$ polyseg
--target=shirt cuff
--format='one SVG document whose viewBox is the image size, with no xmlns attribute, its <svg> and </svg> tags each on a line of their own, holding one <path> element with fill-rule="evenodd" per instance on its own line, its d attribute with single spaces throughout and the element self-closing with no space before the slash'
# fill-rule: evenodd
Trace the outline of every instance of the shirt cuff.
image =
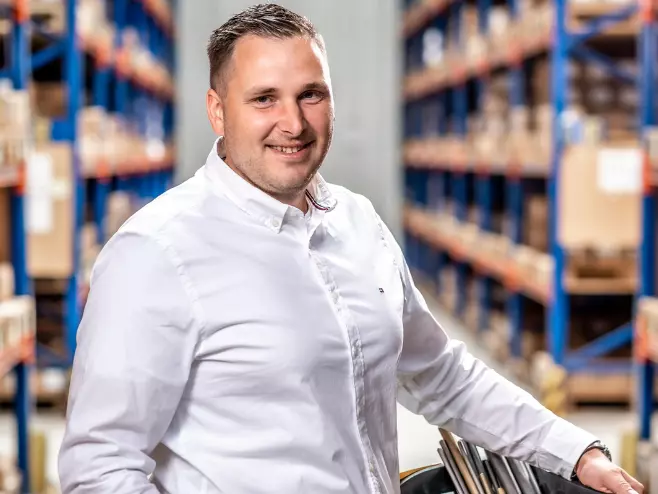
<svg viewBox="0 0 658 494">
<path fill-rule="evenodd" d="M 575 465 L 587 447 L 599 439 L 595 436 L 561 418 L 557 417 L 542 445 L 539 452 L 539 460 L 540 466 L 567 479 L 571 478 Z"/>
</svg>

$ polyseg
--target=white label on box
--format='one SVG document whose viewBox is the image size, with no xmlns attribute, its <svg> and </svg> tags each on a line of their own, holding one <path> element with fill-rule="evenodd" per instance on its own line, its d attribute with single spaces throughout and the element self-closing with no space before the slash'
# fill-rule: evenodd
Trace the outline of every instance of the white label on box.
<svg viewBox="0 0 658 494">
<path fill-rule="evenodd" d="M 597 184 L 599 189 L 607 193 L 616 194 L 635 193 L 640 191 L 642 186 L 642 163 L 641 154 L 639 149 L 601 149 L 598 154 L 597 165 Z"/>
<path fill-rule="evenodd" d="M 26 173 L 27 199 L 26 203 L 27 213 L 26 227 L 29 233 L 40 234 L 48 233 L 52 230 L 54 221 L 53 204 L 53 179 L 54 175 L 52 158 L 49 155 L 41 153 L 33 153 L 27 161 Z"/>
<path fill-rule="evenodd" d="M 72 186 L 69 180 L 63 179 L 57 179 L 52 181 L 51 188 L 51 198 L 58 200 L 62 200 L 67 199 L 71 196 L 72 192 Z"/>
</svg>

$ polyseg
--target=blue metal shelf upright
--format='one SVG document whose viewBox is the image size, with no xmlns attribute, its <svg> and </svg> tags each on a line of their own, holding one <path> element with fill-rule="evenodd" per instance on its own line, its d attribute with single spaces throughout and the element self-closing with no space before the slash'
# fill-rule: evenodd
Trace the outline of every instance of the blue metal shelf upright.
<svg viewBox="0 0 658 494">
<path fill-rule="evenodd" d="M 140 46 L 147 47 L 152 57 L 166 66 L 171 75 L 174 69 L 174 32 L 156 19 L 146 0 L 116 0 L 104 3 L 107 17 L 115 26 L 115 38 L 109 54 L 94 45 L 89 46 L 77 33 L 76 0 L 64 0 L 66 11 L 66 31 L 63 36 L 52 40 L 52 44 L 41 53 L 34 54 L 32 65 L 42 66 L 60 59 L 63 67 L 63 79 L 68 91 L 68 103 L 66 117 L 53 122 L 51 140 L 69 142 L 73 148 L 74 164 L 75 197 L 73 214 L 75 219 L 73 265 L 80 266 L 80 233 L 85 221 L 86 205 L 89 199 L 87 193 L 91 190 L 93 218 L 97 228 L 99 245 L 105 242 L 105 218 L 109 193 L 120 190 L 131 193 L 141 205 L 156 197 L 172 185 L 173 164 L 153 167 L 146 161 L 113 167 L 105 161 L 96 164 L 95 173 L 83 172 L 76 142 L 79 134 L 78 118 L 87 101 L 111 115 L 120 116 L 128 128 L 135 130 L 142 139 L 171 139 L 173 135 L 173 95 L 149 83 L 148 74 L 136 72 L 127 63 L 128 54 L 124 46 L 124 32 L 130 28 L 136 32 Z M 76 268 L 69 280 L 65 298 L 65 337 L 67 354 L 64 358 L 39 345 L 39 355 L 51 364 L 67 367 L 71 363 L 76 347 L 76 334 L 84 301 L 84 283 Z M 87 84 L 86 75 L 91 72 L 91 82 Z"/>
<path fill-rule="evenodd" d="M 640 117 L 645 148 L 644 165 L 644 184 L 642 202 L 642 222 L 640 254 L 638 298 L 657 296 L 656 287 L 656 240 L 658 215 L 657 210 L 657 183 L 652 172 L 652 165 L 650 160 L 656 157 L 649 154 L 648 133 L 657 127 L 657 101 L 655 95 L 656 67 L 658 63 L 658 22 L 653 2 L 647 1 L 641 4 L 641 35 L 639 41 L 639 55 L 642 61 L 639 85 L 642 103 Z M 654 356 L 650 356 L 646 350 L 646 342 L 636 341 L 637 346 L 642 348 L 636 348 L 637 406 L 639 429 L 639 439 L 644 442 L 649 442 L 652 437 L 651 423 L 654 410 L 655 369 Z M 645 334 L 637 337 L 646 338 Z"/>
<path fill-rule="evenodd" d="M 503 61 L 489 61 L 485 66 L 474 69 L 462 60 L 455 61 L 454 67 L 442 67 L 450 74 L 437 80 L 437 70 L 427 58 L 436 48 L 437 39 L 444 49 L 450 36 L 454 36 L 452 47 L 460 45 L 464 59 L 468 62 L 464 44 L 464 5 L 477 7 L 479 33 L 486 38 L 489 31 L 488 16 L 494 6 L 506 5 L 512 21 L 521 15 L 520 0 L 474 0 L 414 1 L 405 2 L 406 9 L 404 37 L 407 79 L 415 89 L 406 94 L 404 136 L 407 141 L 426 142 L 449 135 L 461 139 L 471 130 L 467 128 L 469 113 L 478 114 L 482 108 L 482 98 L 495 74 L 507 74 L 510 113 L 528 104 L 526 82 L 535 62 L 542 56 L 550 62 L 551 84 L 550 105 L 554 114 L 550 167 L 538 174 L 536 164 L 521 156 L 521 163 L 509 163 L 500 170 L 468 161 L 463 165 L 454 165 L 454 156 L 431 156 L 431 165 L 407 161 L 405 176 L 407 206 L 428 214 L 445 213 L 446 198 L 454 203 L 454 215 L 458 221 L 465 221 L 469 199 L 478 207 L 478 228 L 485 233 L 492 230 L 493 179 L 503 180 L 504 209 L 507 221 L 504 233 L 512 245 L 519 246 L 522 242 L 522 223 L 525 203 L 530 194 L 545 190 L 549 209 L 548 253 L 554 262 L 554 271 L 545 296 L 517 284 L 495 269 L 483 272 L 472 258 L 463 259 L 453 253 L 448 245 L 432 245 L 407 228 L 405 236 L 407 257 L 412 267 L 439 286 L 440 272 L 452 257 L 456 272 L 457 316 L 463 315 L 466 293 L 466 271 L 470 265 L 476 283 L 480 330 L 488 329 L 492 299 L 492 279 L 501 283 L 507 292 L 505 310 L 509 323 L 509 355 L 519 357 L 521 353 L 521 339 L 528 298 L 544 306 L 546 346 L 555 363 L 571 373 L 583 373 L 600 376 L 610 373 L 631 374 L 631 360 L 613 363 L 603 359 L 618 349 L 627 347 L 632 341 L 632 324 L 624 324 L 576 348 L 571 348 L 570 329 L 572 294 L 565 285 L 566 253 L 559 240 L 559 200 L 567 129 L 563 117 L 568 106 L 569 64 L 573 59 L 595 67 L 626 84 L 639 84 L 642 90 L 643 125 L 652 123 L 654 108 L 649 80 L 654 81 L 655 38 L 648 39 L 655 28 L 646 23 L 629 39 L 643 40 L 639 76 L 630 73 L 618 64 L 612 55 L 604 55 L 597 45 L 590 43 L 594 39 L 601 40 L 609 29 L 637 14 L 640 9 L 634 0 L 583 21 L 578 31 L 568 31 L 569 7 L 567 0 L 546 0 L 554 13 L 550 39 L 538 48 L 509 46 Z M 586 292 L 577 295 L 596 304 L 602 294 Z M 646 243 L 643 252 L 654 251 L 655 245 Z M 646 285 L 642 291 L 654 293 L 653 285 Z M 645 261 L 648 267 L 653 272 L 654 261 Z M 429 82 L 417 83 L 424 74 Z M 646 209 L 654 199 L 645 198 Z"/>
<path fill-rule="evenodd" d="M 0 77 L 10 79 L 17 90 L 27 90 L 30 81 L 39 70 L 55 66 L 67 94 L 66 115 L 52 121 L 50 140 L 70 143 L 73 153 L 73 218 L 74 272 L 68 280 L 64 300 L 65 311 L 63 323 L 67 354 L 64 358 L 37 344 L 37 361 L 47 361 L 45 365 L 70 366 L 75 350 L 76 334 L 84 301 L 84 281 L 79 279 L 80 237 L 88 205 L 98 230 L 98 242 L 102 245 L 105 240 L 105 220 L 108 196 L 115 190 L 124 190 L 139 198 L 139 204 L 149 201 L 165 191 L 173 183 L 173 164 L 160 146 L 153 151 L 154 156 L 117 167 L 105 161 L 96 164 L 96 171 L 83 170 L 77 144 L 79 134 L 78 121 L 82 109 L 89 104 L 102 109 L 109 115 L 119 115 L 145 139 L 169 142 L 173 139 L 174 111 L 173 91 L 139 69 L 126 71 L 117 55 L 122 54 L 124 30 L 130 27 L 136 30 L 141 46 L 147 47 L 152 57 L 166 67 L 171 76 L 175 70 L 174 57 L 175 35 L 172 15 L 158 15 L 158 2 L 143 0 L 124 0 L 104 1 L 107 19 L 116 26 L 116 35 L 109 52 L 87 42 L 79 33 L 76 0 L 60 0 L 65 20 L 64 33 L 55 34 L 47 29 L 42 19 L 31 15 L 29 0 L 14 0 L 7 9 L 0 5 L 0 16 L 11 19 L 11 32 L 2 43 L 6 47 L 5 66 L 0 68 Z M 25 162 L 19 166 L 16 180 L 9 184 L 0 179 L 0 187 L 11 187 L 11 255 L 15 276 L 16 295 L 34 295 L 35 289 L 27 265 L 27 234 L 25 220 L 26 201 L 24 197 Z M 17 421 L 18 465 L 23 475 L 22 493 L 30 493 L 28 421 L 32 398 L 28 386 L 31 357 L 16 365 L 16 391 L 15 408 Z M 42 48 L 36 50 L 34 41 L 37 37 Z M 174 2 L 168 0 L 167 4 L 173 13 Z"/>
<path fill-rule="evenodd" d="M 8 10 L 0 15 L 9 14 L 11 21 L 11 31 L 6 42 L 10 48 L 6 66 L 0 70 L 0 77 L 11 79 L 14 90 L 27 90 L 30 73 L 30 54 L 29 49 L 27 0 L 15 0 Z M 11 259 L 15 277 L 15 294 L 20 295 L 32 295 L 32 288 L 27 266 L 24 189 L 25 163 L 19 163 L 18 180 L 13 186 L 10 195 L 10 215 Z M 29 493 L 29 415 L 30 407 L 29 374 L 30 366 L 29 361 L 18 362 L 15 368 L 16 384 L 14 406 L 17 430 L 17 463 L 23 477 L 21 493 Z"/>
</svg>

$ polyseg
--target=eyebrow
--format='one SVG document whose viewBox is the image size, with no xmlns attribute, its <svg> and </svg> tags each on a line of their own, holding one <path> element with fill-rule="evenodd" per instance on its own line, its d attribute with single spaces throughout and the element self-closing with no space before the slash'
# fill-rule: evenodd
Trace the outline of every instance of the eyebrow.
<svg viewBox="0 0 658 494">
<path fill-rule="evenodd" d="M 278 89 L 274 87 L 262 86 L 257 86 L 252 88 L 247 92 L 247 96 L 250 98 L 263 95 L 277 93 Z M 304 85 L 301 92 L 312 90 L 317 90 L 326 92 L 330 91 L 328 87 L 325 83 L 321 82 L 312 82 Z"/>
<path fill-rule="evenodd" d="M 312 82 L 307 84 L 303 87 L 303 91 L 314 90 L 318 90 L 328 92 L 329 89 L 326 83 L 320 82 Z"/>
<path fill-rule="evenodd" d="M 259 86 L 257 86 L 252 88 L 248 91 L 248 95 L 252 96 L 257 95 L 274 93 L 278 90 L 277 89 L 273 87 Z"/>
</svg>

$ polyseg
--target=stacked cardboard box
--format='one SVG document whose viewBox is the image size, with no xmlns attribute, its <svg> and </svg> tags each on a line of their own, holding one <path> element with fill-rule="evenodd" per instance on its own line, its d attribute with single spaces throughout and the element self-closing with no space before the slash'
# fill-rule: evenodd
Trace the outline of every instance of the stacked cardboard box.
<svg viewBox="0 0 658 494">
<path fill-rule="evenodd" d="M 609 138 L 625 137 L 637 131 L 637 114 L 639 98 L 639 94 L 636 86 L 621 81 L 594 64 L 590 65 L 573 61 L 568 66 L 567 102 L 570 108 L 587 116 L 600 117 L 603 121 Z M 542 60 L 535 63 L 531 81 L 532 99 L 533 105 L 540 107 L 550 103 L 552 87 L 551 66 L 549 60 Z M 625 59 L 621 58 L 614 61 L 616 65 L 628 74 L 633 76 L 637 74 L 637 62 L 633 59 Z"/>
<path fill-rule="evenodd" d="M 15 290 L 14 271 L 12 265 L 8 262 L 0 262 L 0 302 L 1 302 L 10 298 L 15 294 Z"/>
<path fill-rule="evenodd" d="M 10 193 L 9 189 L 0 189 L 0 262 L 10 262 L 10 248 L 11 244 L 10 231 L 10 224 L 11 220 L 10 215 Z"/>
<path fill-rule="evenodd" d="M 508 129 L 507 123 L 509 108 L 509 80 L 506 75 L 493 76 L 483 97 L 482 113 L 473 120 L 473 126 L 469 128 L 476 134 L 473 139 L 475 146 L 476 161 L 491 163 L 502 163 L 506 161 L 507 150 L 500 144 L 506 141 Z"/>
<path fill-rule="evenodd" d="M 26 195 L 28 203 L 27 229 L 28 233 L 27 249 L 28 253 L 28 271 L 33 278 L 67 278 L 73 273 L 73 173 L 72 150 L 70 144 L 63 142 L 47 142 L 37 146 L 28 161 L 27 173 L 28 185 Z"/>
<path fill-rule="evenodd" d="M 114 41 L 115 26 L 109 22 L 106 12 L 105 4 L 105 0 L 77 0 L 76 7 L 76 19 L 77 29 L 79 34 L 83 40 L 94 40 L 96 50 L 104 50 L 108 56 Z"/>
<path fill-rule="evenodd" d="M 33 298 L 29 296 L 14 296 L 6 300 L 0 302 L 0 353 L 9 349 L 17 349 L 25 339 L 34 335 L 36 324 L 36 320 L 35 303 Z"/>
<path fill-rule="evenodd" d="M 139 74 L 139 80 L 144 83 L 153 86 L 162 90 L 170 90 L 172 82 L 171 77 L 165 65 L 153 56 L 147 47 L 141 44 L 137 31 L 132 28 L 127 28 L 123 30 L 122 37 L 124 52 L 121 54 L 123 67 L 127 72 Z"/>
<path fill-rule="evenodd" d="M 81 275 L 82 279 L 85 283 L 89 283 L 92 269 L 100 251 L 101 247 L 98 242 L 98 231 L 94 223 L 88 223 L 83 226 L 81 233 L 80 246 Z"/>
<path fill-rule="evenodd" d="M 548 247 L 548 204 L 545 196 L 531 196 L 526 200 L 523 225 L 523 243 L 527 246 L 543 252 L 547 251 Z"/>
<path fill-rule="evenodd" d="M 131 197 L 130 194 L 123 192 L 113 192 L 109 197 L 107 211 L 105 238 L 109 238 L 115 234 L 121 226 L 135 211 L 135 206 Z"/>
<path fill-rule="evenodd" d="M 452 313 L 456 308 L 456 272 L 452 266 L 445 266 L 441 272 L 439 301 Z"/>
<path fill-rule="evenodd" d="M 79 113 L 79 127 L 78 147 L 80 155 L 81 167 L 84 174 L 93 174 L 95 173 L 106 174 L 112 170 L 108 159 L 108 150 L 114 143 L 107 135 L 108 122 L 107 115 L 104 109 L 100 107 L 85 107 Z"/>
<path fill-rule="evenodd" d="M 30 118 L 29 97 L 25 91 L 18 91 L 13 89 L 10 80 L 0 79 L 0 172 L 7 167 L 16 167 L 25 156 L 25 151 L 30 132 Z"/>
</svg>

